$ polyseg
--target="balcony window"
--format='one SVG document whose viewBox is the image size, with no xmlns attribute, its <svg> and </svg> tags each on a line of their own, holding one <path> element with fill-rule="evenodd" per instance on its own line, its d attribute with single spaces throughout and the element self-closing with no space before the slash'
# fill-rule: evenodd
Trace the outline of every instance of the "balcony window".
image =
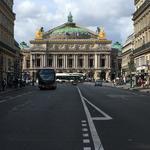
<svg viewBox="0 0 150 150">
<path fill-rule="evenodd" d="M 105 59 L 100 59 L 100 67 L 105 67 Z"/>
<path fill-rule="evenodd" d="M 52 59 L 48 59 L 48 67 L 52 67 L 53 63 L 53 60 Z"/>
<path fill-rule="evenodd" d="M 89 68 L 93 68 L 94 66 L 94 60 L 93 59 L 89 59 Z"/>
<path fill-rule="evenodd" d="M 81 69 L 83 66 L 83 59 L 79 59 L 78 61 L 78 65 Z"/>
<path fill-rule="evenodd" d="M 69 59 L 68 62 L 68 67 L 71 68 L 72 68 L 73 64 L 73 60 L 71 59 Z"/>
<path fill-rule="evenodd" d="M 37 59 L 36 64 L 37 67 L 40 67 L 41 65 L 41 60 L 39 59 Z"/>
<path fill-rule="evenodd" d="M 30 68 L 30 60 L 26 60 L 26 68 Z"/>
<path fill-rule="evenodd" d="M 58 68 L 62 68 L 62 59 L 58 59 Z"/>
</svg>

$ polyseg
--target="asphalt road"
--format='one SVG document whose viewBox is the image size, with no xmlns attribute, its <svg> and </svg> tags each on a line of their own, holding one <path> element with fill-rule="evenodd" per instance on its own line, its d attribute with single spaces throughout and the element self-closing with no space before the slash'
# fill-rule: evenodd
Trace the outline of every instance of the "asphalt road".
<svg viewBox="0 0 150 150">
<path fill-rule="evenodd" d="M 137 92 L 133 92 L 121 89 L 109 87 L 96 87 L 92 84 L 87 84 L 85 83 L 75 86 L 68 84 L 60 84 L 56 90 L 45 90 L 41 91 L 36 87 L 29 87 L 21 90 L 0 94 L 0 150 L 150 150 L 150 95 L 142 94 Z"/>
</svg>

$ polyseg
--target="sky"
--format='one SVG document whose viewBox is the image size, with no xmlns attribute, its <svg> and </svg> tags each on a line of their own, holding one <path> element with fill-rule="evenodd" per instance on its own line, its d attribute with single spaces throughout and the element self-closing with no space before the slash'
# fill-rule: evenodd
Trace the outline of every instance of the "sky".
<svg viewBox="0 0 150 150">
<path fill-rule="evenodd" d="M 44 31 L 47 31 L 66 22 L 67 22 L 67 16 L 71 10 L 73 17 L 73 21 L 79 25 L 87 28 L 93 30 L 91 31 L 96 31 L 97 27 L 104 27 L 108 40 L 112 40 L 114 42 L 118 41 L 123 44 L 128 36 L 133 33 L 133 28 L 132 15 L 134 12 L 134 0 L 14 0 L 14 12 L 16 13 L 15 30 L 15 38 L 19 43 L 23 41 L 29 43 L 29 41 L 34 39 L 35 33 L 40 27 L 44 27 Z"/>
</svg>

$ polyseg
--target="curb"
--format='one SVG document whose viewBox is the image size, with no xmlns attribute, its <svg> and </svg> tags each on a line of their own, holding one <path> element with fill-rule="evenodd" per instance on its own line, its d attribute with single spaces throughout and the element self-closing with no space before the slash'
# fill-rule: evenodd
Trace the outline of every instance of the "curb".
<svg viewBox="0 0 150 150">
<path fill-rule="evenodd" d="M 121 87 L 121 89 L 128 90 L 136 92 L 145 93 L 150 93 L 150 91 L 142 91 L 142 89 L 135 89 L 125 88 Z M 118 88 L 120 88 L 119 86 Z"/>
<path fill-rule="evenodd" d="M 18 88 L 7 89 L 4 91 L 0 91 L 0 94 L 5 94 L 10 93 L 15 91 L 19 91 L 24 89 L 28 87 L 27 86 L 25 87 L 20 87 L 22 88 L 18 87 Z"/>
</svg>

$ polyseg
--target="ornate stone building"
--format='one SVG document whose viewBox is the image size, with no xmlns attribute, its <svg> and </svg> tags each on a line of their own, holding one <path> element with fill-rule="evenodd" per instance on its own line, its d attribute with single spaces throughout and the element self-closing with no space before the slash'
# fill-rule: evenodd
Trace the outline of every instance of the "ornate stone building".
<svg viewBox="0 0 150 150">
<path fill-rule="evenodd" d="M 65 23 L 48 31 L 49 32 L 44 32 L 43 28 L 36 32 L 35 40 L 30 40 L 31 46 L 30 48 L 22 49 L 23 57 L 23 72 L 29 72 L 32 77 L 38 69 L 45 67 L 51 67 L 55 68 L 57 72 L 66 72 L 71 73 L 75 72 L 84 73 L 91 77 L 96 78 L 109 79 L 111 70 L 110 64 L 111 62 L 110 58 L 111 48 L 111 41 L 107 40 L 105 36 L 106 36 L 103 28 L 98 28 L 98 34 L 87 29 L 83 27 L 77 25 L 73 21 L 71 12 L 68 17 L 68 22 Z"/>
<path fill-rule="evenodd" d="M 121 66 L 122 70 L 122 75 L 126 77 L 130 75 L 129 63 L 130 63 L 133 56 L 134 42 L 133 44 L 134 40 L 134 34 L 130 34 L 132 35 L 128 36 L 127 41 L 126 39 L 124 46 L 123 44 L 122 53 L 122 68 Z"/>
<path fill-rule="evenodd" d="M 150 75 L 150 0 L 135 0 L 136 11 L 135 12 L 133 15 L 134 27 L 135 38 L 134 41 L 134 52 L 133 50 L 134 59 L 136 66 L 137 72 L 140 73 L 145 73 Z"/>
<path fill-rule="evenodd" d="M 1 82 L 4 77 L 8 81 L 8 85 L 13 79 L 11 78 L 14 78 L 14 74 L 15 72 L 17 77 L 17 73 L 19 70 L 19 66 L 18 68 L 20 54 L 19 51 L 19 46 L 15 40 L 14 39 L 14 27 L 15 15 L 13 12 L 13 0 L 0 0 L 0 80 Z"/>
</svg>

